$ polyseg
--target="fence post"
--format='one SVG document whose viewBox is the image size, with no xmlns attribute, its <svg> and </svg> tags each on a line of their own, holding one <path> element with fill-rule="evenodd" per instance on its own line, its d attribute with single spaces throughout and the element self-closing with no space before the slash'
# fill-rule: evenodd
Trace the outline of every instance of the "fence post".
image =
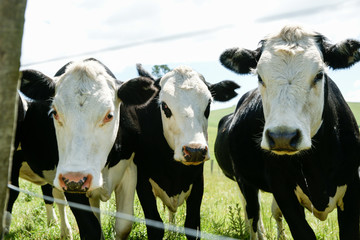
<svg viewBox="0 0 360 240">
<path fill-rule="evenodd" d="M 4 216 L 8 195 L 8 190 L 7 186 L 9 179 L 10 168 L 11 170 L 14 135 L 16 125 L 15 121 L 17 112 L 17 89 L 19 74 L 21 49 L 24 21 L 24 16 L 26 4 L 26 0 L 1 0 L 0 3 L 0 83 L 0 155 L 0 221 L 1 227 L 0 231 L 2 240 L 4 231 Z"/>
</svg>

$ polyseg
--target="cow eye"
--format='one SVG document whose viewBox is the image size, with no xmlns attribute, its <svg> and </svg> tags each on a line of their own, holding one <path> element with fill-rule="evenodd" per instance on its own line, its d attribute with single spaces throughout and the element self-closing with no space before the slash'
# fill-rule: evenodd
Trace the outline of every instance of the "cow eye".
<svg viewBox="0 0 360 240">
<path fill-rule="evenodd" d="M 162 110 L 163 110 L 166 117 L 169 118 L 172 116 L 172 112 L 171 111 L 165 102 L 162 102 L 161 104 Z"/>
<path fill-rule="evenodd" d="M 53 117 L 55 120 L 59 120 L 59 117 L 57 112 L 55 108 L 52 108 L 49 112 L 49 116 Z"/>
<path fill-rule="evenodd" d="M 314 85 L 318 82 L 322 80 L 324 76 L 324 73 L 323 72 L 319 72 L 315 77 L 313 83 Z"/>
<path fill-rule="evenodd" d="M 262 86 L 266 86 L 265 85 L 261 77 L 260 76 L 259 74 L 258 77 L 258 83 L 262 85 Z"/>
<path fill-rule="evenodd" d="M 209 100 L 209 102 L 204 113 L 206 119 L 207 118 L 208 119 L 210 112 L 210 107 L 211 103 Z"/>
<path fill-rule="evenodd" d="M 110 122 L 112 120 L 114 116 L 113 112 L 111 112 L 109 111 L 105 116 L 103 120 L 104 123 Z"/>
</svg>

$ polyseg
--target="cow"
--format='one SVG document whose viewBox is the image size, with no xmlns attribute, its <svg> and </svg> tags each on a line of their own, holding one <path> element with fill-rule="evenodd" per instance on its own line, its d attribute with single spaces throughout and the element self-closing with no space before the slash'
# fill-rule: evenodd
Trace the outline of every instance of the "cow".
<svg viewBox="0 0 360 240">
<path fill-rule="evenodd" d="M 126 106 L 122 106 L 120 127 L 124 136 L 122 151 L 128 155 L 135 154 L 134 159 L 138 172 L 136 190 L 146 219 L 156 220 L 162 223 L 156 204 L 156 197 L 160 198 L 169 211 L 169 216 L 171 223 L 178 207 L 186 201 L 186 213 L 185 228 L 200 230 L 200 208 L 203 192 L 203 163 L 210 158 L 208 146 L 207 125 L 212 100 L 221 101 L 226 101 L 236 96 L 235 89 L 240 88 L 237 84 L 228 80 L 213 84 L 206 82 L 203 76 L 189 67 L 183 66 L 174 69 L 158 79 L 154 79 L 139 63 L 137 69 L 140 76 L 152 78 L 156 87 L 159 91 L 155 98 L 143 108 L 137 108 Z M 162 239 L 164 235 L 164 229 L 147 225 L 147 234 L 149 239 Z M 188 239 L 194 239 L 194 236 L 187 234 Z"/>
<path fill-rule="evenodd" d="M 58 190 L 52 187 L 52 185 L 47 183 L 44 179 L 33 172 L 27 163 L 20 145 L 21 141 L 23 124 L 28 106 L 35 100 L 45 100 L 44 92 L 40 91 L 34 94 L 23 86 L 27 86 L 24 80 L 33 75 L 31 71 L 23 71 L 22 74 L 21 89 L 33 98 L 31 99 L 27 97 L 21 92 L 19 93 L 17 121 L 14 145 L 14 150 L 12 162 L 12 166 L 10 180 L 11 184 L 17 187 L 19 186 L 19 177 L 41 186 L 42 193 L 46 196 L 53 196 L 58 199 L 65 200 L 64 194 Z M 4 234 L 7 234 L 10 230 L 13 206 L 20 192 L 10 189 L 9 194 L 9 198 L 6 212 L 5 213 L 5 221 Z M 66 212 L 63 204 L 58 203 L 61 227 L 61 238 L 72 239 L 72 233 L 71 228 L 67 219 Z M 53 224 L 57 221 L 57 218 L 53 208 L 53 201 L 44 199 L 47 216 L 47 223 L 49 226 Z M 36 89 L 43 87 L 48 88 L 48 83 L 44 81 L 37 81 L 37 85 Z M 39 71 L 36 75 L 40 75 Z M 44 84 L 44 86 L 40 85 Z"/>
<path fill-rule="evenodd" d="M 53 79 L 37 71 L 27 71 L 28 78 L 23 80 L 24 84 L 23 88 L 25 92 L 35 93 L 40 91 L 47 96 L 46 100 L 35 101 L 28 106 L 22 126 L 22 132 L 20 140 L 24 158 L 33 172 L 64 193 L 68 201 L 98 207 L 100 200 L 105 201 L 109 199 L 114 190 L 116 194 L 117 211 L 132 214 L 133 196 L 135 192 L 136 180 L 136 169 L 131 158 L 123 159 L 120 152 L 121 138 L 119 125 L 120 121 L 120 105 L 141 106 L 147 103 L 158 90 L 153 86 L 153 81 L 144 77 L 139 77 L 123 83 L 116 79 L 109 69 L 98 60 L 91 58 L 80 61 L 68 63 L 57 72 Z M 101 230 L 99 214 L 85 211 L 70 206 L 78 224 L 81 239 L 97 239 L 104 238 Z M 131 230 L 132 222 L 116 219 L 116 227 L 117 239 L 125 239 Z M 45 82 L 49 84 L 38 84 L 39 81 Z M 119 197 L 125 193 L 129 194 L 125 197 Z"/>
<path fill-rule="evenodd" d="M 359 133 L 355 118 L 337 86 L 327 74 L 328 67 L 335 69 L 348 68 L 360 60 L 360 42 L 348 39 L 333 45 L 325 36 L 296 25 L 283 26 L 280 32 L 270 35 L 260 42 L 259 47 L 255 50 L 235 48 L 225 50 L 220 57 L 220 62 L 227 68 L 239 74 L 255 73 L 258 78 L 258 87 L 242 96 L 238 103 L 234 112 L 222 118 L 218 125 L 218 133 L 215 143 L 215 153 L 217 160 L 225 175 L 237 182 L 246 201 L 246 214 L 251 224 L 251 239 L 262 238 L 258 228 L 260 220 L 258 193 L 259 189 L 273 194 L 275 200 L 273 209 L 278 222 L 284 215 L 294 239 L 316 239 L 314 232 L 305 219 L 304 207 L 320 220 L 325 220 L 331 211 L 337 208 L 340 239 L 360 239 L 359 230 L 360 184 L 358 171 L 360 154 Z"/>
</svg>

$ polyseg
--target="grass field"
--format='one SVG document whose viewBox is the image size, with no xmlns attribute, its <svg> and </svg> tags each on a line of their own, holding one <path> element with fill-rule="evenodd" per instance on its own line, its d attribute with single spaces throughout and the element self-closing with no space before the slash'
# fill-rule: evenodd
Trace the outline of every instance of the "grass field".
<svg viewBox="0 0 360 240">
<path fill-rule="evenodd" d="M 221 117 L 233 111 L 234 107 L 230 108 L 213 111 L 210 113 L 208 132 L 212 159 L 205 163 L 204 180 L 205 178 L 205 187 L 201 211 L 201 221 L 202 231 L 218 235 L 231 237 L 239 239 L 248 239 L 244 224 L 244 214 L 240 200 L 240 192 L 235 182 L 228 179 L 223 175 L 214 158 L 213 147 L 216 135 L 218 122 Z M 59 223 L 48 227 L 46 223 L 46 215 L 43 200 L 21 193 L 14 207 L 12 223 L 10 233 L 5 239 L 60 239 L 60 232 Z M 332 212 L 326 221 L 321 221 L 312 216 L 310 212 L 306 211 L 307 219 L 314 230 L 318 239 L 338 239 L 338 231 L 336 211 Z M 276 239 L 276 230 L 275 221 L 271 215 L 271 207 L 272 195 L 268 193 L 262 193 L 261 202 L 262 207 L 261 212 L 268 240 L 269 239 Z M 114 239 L 114 234 L 113 226 L 116 219 L 109 216 L 102 216 L 102 226 L 106 239 Z M 129 239 L 146 239 L 146 228 L 144 224 L 135 223 Z M 72 227 L 73 235 L 73 239 L 80 239 L 76 223 L 72 214 L 68 208 L 67 210 L 70 223 Z M 178 209 L 175 223 L 183 227 L 185 216 L 185 204 Z M 26 189 L 40 194 L 40 187 L 25 181 L 20 181 L 20 186 Z M 115 211 L 115 200 L 113 196 L 108 202 L 100 204 L 102 209 L 110 211 Z M 183 234 L 174 233 L 167 231 L 165 235 L 165 239 L 186 239 Z M 351 103 L 349 104 L 357 118 L 358 123 L 360 118 L 360 103 Z M 136 217 L 144 218 L 142 210 L 138 200 L 136 198 L 134 210 Z M 160 201 L 158 201 L 158 209 L 166 223 L 168 218 L 167 212 Z M 291 240 L 291 235 L 285 223 L 286 235 Z"/>
</svg>

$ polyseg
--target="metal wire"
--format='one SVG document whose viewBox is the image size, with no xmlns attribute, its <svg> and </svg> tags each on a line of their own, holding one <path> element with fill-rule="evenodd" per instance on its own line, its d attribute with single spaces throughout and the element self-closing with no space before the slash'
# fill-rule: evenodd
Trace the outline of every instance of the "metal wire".
<svg viewBox="0 0 360 240">
<path fill-rule="evenodd" d="M 121 219 L 130 221 L 135 222 L 156 228 L 162 229 L 170 231 L 184 234 L 185 233 L 190 236 L 197 237 L 201 236 L 201 239 L 218 240 L 236 240 L 236 239 L 228 237 L 213 234 L 205 232 L 179 226 L 173 224 L 163 223 L 155 220 L 149 219 L 144 219 L 133 216 L 125 213 L 108 211 L 106 210 L 102 210 L 98 208 L 76 203 L 54 198 L 49 196 L 42 195 L 26 190 L 22 189 L 11 184 L 7 184 L 8 188 L 13 190 L 27 194 L 37 198 L 46 199 L 44 200 L 52 201 L 58 204 L 67 205 L 81 210 L 98 213 L 102 215 L 106 215 Z"/>
<path fill-rule="evenodd" d="M 92 55 L 101 53 L 111 51 L 130 48 L 151 43 L 163 42 L 176 40 L 185 38 L 189 38 L 203 35 L 223 30 L 227 28 L 233 27 L 233 25 L 229 24 L 227 25 L 217 26 L 217 27 L 190 32 L 180 33 L 172 35 L 155 38 L 144 40 L 136 41 L 115 46 L 105 48 L 97 50 L 74 54 L 66 56 L 62 56 L 44 60 L 22 64 L 21 63 L 21 67 L 28 67 L 32 65 L 42 64 L 55 61 L 78 57 L 86 55 Z"/>
</svg>

